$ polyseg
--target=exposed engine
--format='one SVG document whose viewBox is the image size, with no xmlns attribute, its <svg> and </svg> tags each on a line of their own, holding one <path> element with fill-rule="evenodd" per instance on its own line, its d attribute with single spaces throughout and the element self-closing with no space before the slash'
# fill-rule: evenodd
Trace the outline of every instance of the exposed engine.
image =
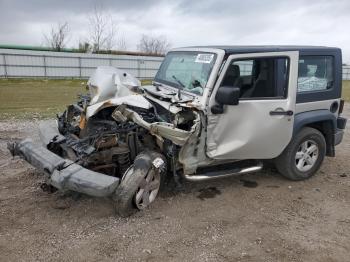
<svg viewBox="0 0 350 262">
<path fill-rule="evenodd" d="M 113 117 L 113 113 L 116 109 L 116 107 L 105 108 L 86 121 L 84 117 L 84 107 L 90 99 L 82 96 L 76 105 L 70 105 L 64 113 L 58 117 L 58 122 L 59 132 L 66 138 L 55 141 L 54 140 L 48 145 L 48 149 L 62 157 L 70 159 L 89 169 L 110 175 L 121 177 L 131 164 L 138 153 L 146 148 L 154 147 L 154 140 L 147 130 L 130 121 L 116 121 Z M 146 121 L 155 122 L 155 114 L 146 110 L 134 108 Z"/>
<path fill-rule="evenodd" d="M 66 111 L 62 114 L 58 116 L 58 129 L 64 138 L 53 140 L 46 148 L 64 158 L 67 158 L 91 170 L 107 174 L 113 176 L 121 177 L 139 153 L 147 149 L 153 150 L 157 150 L 157 143 L 155 137 L 151 135 L 148 130 L 127 119 L 120 113 L 126 105 L 108 107 L 101 110 L 86 121 L 84 109 L 90 100 L 90 96 L 80 96 L 77 104 L 68 106 Z M 174 115 L 155 104 L 152 108 L 146 109 L 129 106 L 127 108 L 138 114 L 145 121 L 149 123 L 160 122 L 171 123 L 184 130 L 189 130 L 193 123 L 194 115 L 189 111 L 184 111 L 179 114 Z M 170 145 L 173 152 L 173 144 L 166 140 L 164 144 L 164 151 L 169 150 Z M 169 155 L 169 152 L 165 152 L 165 155 Z"/>
<path fill-rule="evenodd" d="M 94 171 L 121 178 L 139 153 L 146 150 L 159 151 L 174 163 L 181 144 L 185 141 L 186 137 L 193 126 L 196 116 L 192 109 L 180 108 L 173 112 L 146 96 L 136 94 L 131 90 L 130 86 L 138 81 L 127 75 L 128 82 L 124 79 L 124 75 L 117 74 L 115 69 L 108 68 L 107 71 L 98 69 L 88 82 L 89 95 L 80 95 L 76 104 L 69 105 L 64 113 L 57 116 L 58 128 L 60 135 L 51 140 L 47 147 L 51 151 L 63 158 L 69 159 L 86 168 Z M 135 115 L 140 120 L 135 122 Z M 114 97 L 117 92 L 119 97 Z M 112 99 L 117 99 L 115 103 Z"/>
</svg>

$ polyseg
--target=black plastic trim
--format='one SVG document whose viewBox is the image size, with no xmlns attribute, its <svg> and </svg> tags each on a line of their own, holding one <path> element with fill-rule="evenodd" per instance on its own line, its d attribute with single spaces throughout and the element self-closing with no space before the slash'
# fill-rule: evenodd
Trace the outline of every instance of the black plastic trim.
<svg viewBox="0 0 350 262">
<path fill-rule="evenodd" d="M 334 144 L 335 146 L 340 144 L 341 143 L 343 138 L 344 132 L 345 131 L 341 130 L 338 129 L 336 133 L 334 135 Z"/>
<path fill-rule="evenodd" d="M 309 111 L 296 114 L 294 120 L 293 134 L 296 134 L 302 127 L 307 125 L 313 123 L 324 121 L 331 121 L 332 123 L 332 133 L 336 133 L 335 132 L 337 125 L 337 120 L 335 116 L 328 110 L 315 110 L 313 111 Z"/>
<path fill-rule="evenodd" d="M 335 101 L 331 104 L 330 108 L 330 112 L 335 113 L 336 113 L 339 107 L 339 103 L 336 101 Z"/>
<path fill-rule="evenodd" d="M 338 114 L 341 114 L 343 112 L 344 104 L 344 100 L 342 99 L 341 98 L 340 102 Z"/>
<path fill-rule="evenodd" d="M 289 110 L 287 111 L 270 111 L 270 115 L 284 115 L 291 116 L 295 113 L 293 111 Z"/>
<path fill-rule="evenodd" d="M 347 121 L 347 119 L 342 117 L 338 117 L 337 120 L 337 128 L 340 129 L 345 129 Z"/>
<path fill-rule="evenodd" d="M 336 132 L 337 128 L 337 119 L 334 114 L 333 114 L 328 110 L 315 110 L 313 111 L 303 112 L 295 115 L 294 121 L 293 136 L 295 136 L 302 128 L 306 126 L 310 126 L 319 130 L 324 136 L 327 144 L 326 155 L 333 157 L 335 156 L 335 138 L 334 136 Z"/>
</svg>

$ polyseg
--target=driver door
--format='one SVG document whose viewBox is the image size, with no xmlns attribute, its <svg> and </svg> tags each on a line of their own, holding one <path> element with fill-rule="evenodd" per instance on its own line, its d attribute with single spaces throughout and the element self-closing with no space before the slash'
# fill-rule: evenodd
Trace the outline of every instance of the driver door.
<svg viewBox="0 0 350 262">
<path fill-rule="evenodd" d="M 230 55 L 228 58 L 209 99 L 207 135 L 207 157 L 220 160 L 249 159 L 270 159 L 278 156 L 288 144 L 292 138 L 296 97 L 298 62 L 299 53 L 296 51 L 274 52 Z M 218 89 L 222 86 L 240 87 L 240 96 L 238 105 L 223 105 L 223 113 L 211 112 L 211 108 L 218 104 L 215 98 Z M 228 70 L 235 70 L 234 74 Z"/>
</svg>

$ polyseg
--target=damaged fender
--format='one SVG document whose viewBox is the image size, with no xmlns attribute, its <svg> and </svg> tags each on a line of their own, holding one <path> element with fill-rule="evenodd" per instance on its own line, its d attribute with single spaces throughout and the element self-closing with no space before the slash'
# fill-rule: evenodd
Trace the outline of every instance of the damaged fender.
<svg viewBox="0 0 350 262">
<path fill-rule="evenodd" d="M 159 122 L 149 123 L 143 120 L 141 116 L 132 110 L 125 108 L 123 113 L 126 117 L 134 122 L 139 125 L 150 131 L 150 133 L 160 139 L 163 137 L 170 140 L 175 144 L 181 146 L 185 144 L 193 132 L 196 130 L 197 124 L 195 124 L 192 126 L 190 131 L 186 131 L 178 128 L 175 128 L 173 124 L 163 122 Z"/>
</svg>

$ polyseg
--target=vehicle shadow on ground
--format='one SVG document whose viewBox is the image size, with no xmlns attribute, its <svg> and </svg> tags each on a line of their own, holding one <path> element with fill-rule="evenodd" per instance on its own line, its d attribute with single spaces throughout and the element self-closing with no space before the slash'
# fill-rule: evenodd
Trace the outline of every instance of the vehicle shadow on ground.
<svg viewBox="0 0 350 262">
<path fill-rule="evenodd" d="M 207 199 L 214 198 L 221 195 L 226 189 L 231 188 L 246 187 L 248 190 L 263 186 L 265 187 L 276 188 L 280 187 L 282 181 L 284 180 L 273 167 L 269 166 L 259 172 L 251 174 L 239 175 L 223 178 L 200 182 L 191 182 L 181 179 L 181 187 L 178 187 L 173 178 L 170 175 L 164 184 L 162 189 L 159 193 L 158 197 L 164 200 L 175 198 L 180 195 L 193 195 L 203 201 Z M 61 210 L 72 208 L 82 203 L 80 202 L 94 202 L 93 206 L 98 205 L 105 205 L 113 207 L 113 200 L 110 198 L 97 198 L 71 191 L 62 192 L 48 188 L 41 172 L 36 170 L 31 170 L 24 172 L 36 179 L 36 186 L 39 194 L 46 194 L 54 202 L 52 206 L 54 209 Z"/>
<path fill-rule="evenodd" d="M 222 178 L 199 182 L 190 182 L 181 177 L 180 179 L 181 187 L 176 184 L 173 178 L 172 174 L 168 173 L 158 197 L 164 200 L 175 198 L 180 195 L 192 195 L 203 201 L 210 198 L 214 198 L 220 195 L 226 188 L 239 187 L 255 188 L 261 186 L 261 181 L 269 180 L 269 184 L 276 184 L 271 187 L 279 187 L 277 184 L 280 184 L 282 179 L 272 165 L 268 165 L 259 172 L 255 173 Z M 36 192 L 41 196 L 46 195 L 48 199 L 47 200 L 52 202 L 53 209 L 62 210 L 71 208 L 75 208 L 85 202 L 93 202 L 93 206 L 100 205 L 113 209 L 113 200 L 109 197 L 101 198 L 97 198 L 76 192 L 70 191 L 63 192 L 54 190 L 49 186 L 45 184 L 45 176 L 38 170 L 31 168 L 24 171 L 24 176 L 30 176 L 35 182 Z M 6 152 L 6 157 L 12 167 L 18 164 L 19 161 L 26 166 L 28 165 L 18 158 L 13 158 Z M 9 141 L 14 139 L 14 137 L 3 139 Z M 17 136 L 15 139 L 19 139 Z"/>
<path fill-rule="evenodd" d="M 197 197 L 202 200 L 215 197 L 221 194 L 226 188 L 239 187 L 255 188 L 257 187 L 264 186 L 278 188 L 282 181 L 284 180 L 273 166 L 269 165 L 259 172 L 250 174 L 240 175 L 234 175 L 231 177 L 220 178 L 206 181 L 197 182 L 193 182 L 185 181 L 182 177 L 181 181 L 181 185 L 180 189 L 172 178 L 168 179 L 160 195 L 161 198 L 170 198 L 174 197 L 179 194 L 195 194 L 199 193 Z"/>
</svg>

